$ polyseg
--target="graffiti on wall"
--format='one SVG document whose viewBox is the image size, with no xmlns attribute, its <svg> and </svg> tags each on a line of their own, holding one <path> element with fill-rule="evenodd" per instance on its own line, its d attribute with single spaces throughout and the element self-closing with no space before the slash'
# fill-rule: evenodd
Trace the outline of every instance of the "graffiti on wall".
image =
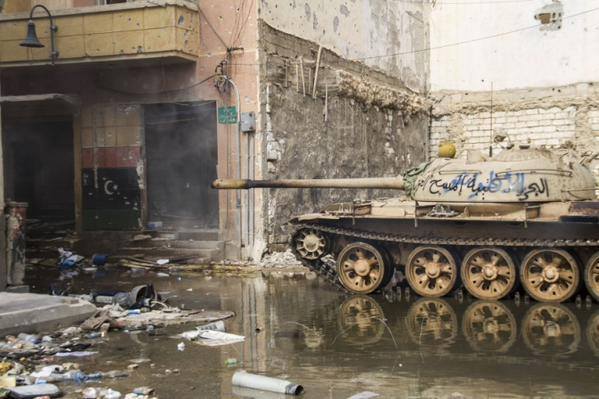
<svg viewBox="0 0 599 399">
<path fill-rule="evenodd" d="M 520 201 L 527 201 L 537 199 L 541 197 L 549 197 L 549 186 L 546 178 L 540 177 L 532 178 L 524 172 L 507 172 L 499 174 L 492 170 L 487 177 L 479 173 L 464 173 L 448 178 L 430 178 L 423 181 L 419 184 L 419 188 L 424 190 L 433 195 L 443 196 L 452 193 L 456 194 L 469 200 L 475 200 L 487 193 L 512 194 Z"/>
</svg>

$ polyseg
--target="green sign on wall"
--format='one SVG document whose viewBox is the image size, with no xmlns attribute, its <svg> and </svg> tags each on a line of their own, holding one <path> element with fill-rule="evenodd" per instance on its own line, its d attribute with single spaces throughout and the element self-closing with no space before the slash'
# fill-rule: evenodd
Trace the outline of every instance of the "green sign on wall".
<svg viewBox="0 0 599 399">
<path fill-rule="evenodd" d="M 218 110 L 218 122 L 222 124 L 233 124 L 237 123 L 237 110 L 235 106 L 230 106 L 232 107 L 219 107 Z"/>
</svg>

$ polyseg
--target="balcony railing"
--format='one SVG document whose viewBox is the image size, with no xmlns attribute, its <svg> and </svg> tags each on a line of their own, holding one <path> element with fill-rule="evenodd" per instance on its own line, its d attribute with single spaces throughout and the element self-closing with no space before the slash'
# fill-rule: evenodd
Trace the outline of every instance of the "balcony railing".
<svg viewBox="0 0 599 399">
<path fill-rule="evenodd" d="M 51 11 L 58 29 L 56 36 L 57 49 L 60 53 L 56 63 L 83 63 L 107 61 L 119 62 L 131 60 L 154 60 L 178 62 L 188 62 L 197 60 L 199 46 L 199 24 L 197 6 L 190 2 L 178 0 L 164 2 L 144 1 L 55 10 Z M 0 67 L 9 67 L 50 64 L 50 31 L 48 18 L 41 15 L 34 18 L 39 39 L 46 47 L 42 48 L 26 48 L 19 45 L 25 39 L 28 17 L 28 13 L 0 14 Z"/>
</svg>

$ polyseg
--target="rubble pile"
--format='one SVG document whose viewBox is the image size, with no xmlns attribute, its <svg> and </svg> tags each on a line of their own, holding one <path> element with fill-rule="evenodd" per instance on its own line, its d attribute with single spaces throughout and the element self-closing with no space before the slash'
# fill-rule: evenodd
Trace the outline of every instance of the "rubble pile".
<svg viewBox="0 0 599 399">
<path fill-rule="evenodd" d="M 265 255 L 259 264 L 260 266 L 268 268 L 277 267 L 301 267 L 302 265 L 300 261 L 298 261 L 294 254 L 289 249 L 284 252 L 275 252 Z"/>
</svg>

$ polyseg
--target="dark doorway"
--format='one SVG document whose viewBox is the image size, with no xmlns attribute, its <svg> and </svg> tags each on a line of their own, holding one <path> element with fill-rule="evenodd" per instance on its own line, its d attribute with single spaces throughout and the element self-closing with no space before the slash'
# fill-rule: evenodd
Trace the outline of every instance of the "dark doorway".
<svg viewBox="0 0 599 399">
<path fill-rule="evenodd" d="M 39 121 L 33 122 L 20 120 L 16 121 L 8 120 L 3 127 L 5 190 L 6 199 L 28 203 L 27 218 L 38 219 L 49 222 L 74 220 L 74 171 L 73 132 L 72 121 L 68 120 Z"/>
<path fill-rule="evenodd" d="M 145 106 L 145 129 L 147 180 L 148 221 L 161 221 L 166 228 L 184 228 L 213 229 L 218 228 L 218 193 L 209 186 L 216 177 L 217 151 L 217 136 L 216 103 L 212 102 L 164 104 L 156 104 Z"/>
</svg>

